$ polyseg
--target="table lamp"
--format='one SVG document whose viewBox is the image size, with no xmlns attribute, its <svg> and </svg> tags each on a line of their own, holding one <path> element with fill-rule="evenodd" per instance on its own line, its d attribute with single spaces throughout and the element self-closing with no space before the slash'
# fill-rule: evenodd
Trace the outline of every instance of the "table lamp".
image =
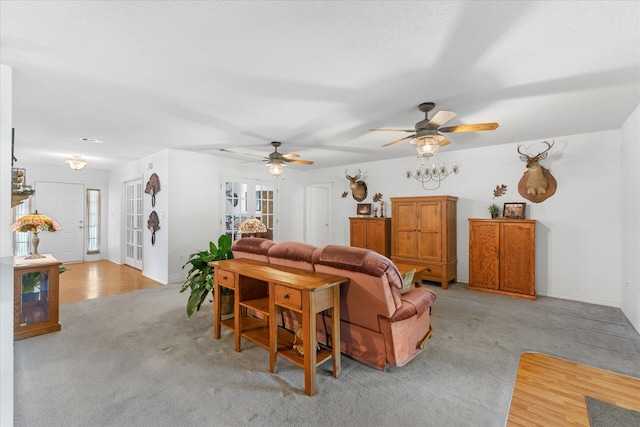
<svg viewBox="0 0 640 427">
<path fill-rule="evenodd" d="M 248 234 L 253 235 L 250 237 L 254 237 L 256 233 L 263 233 L 267 232 L 266 226 L 263 222 L 258 219 L 254 218 L 249 218 L 241 223 L 239 227 L 238 232 L 242 234 Z"/>
<path fill-rule="evenodd" d="M 33 236 L 32 240 L 33 250 L 32 254 L 24 258 L 27 259 L 34 259 L 45 258 L 45 256 L 38 254 L 38 248 L 39 240 L 38 233 L 44 231 L 52 232 L 59 231 L 61 228 L 55 220 L 45 215 L 39 214 L 37 210 L 32 214 L 28 214 L 20 218 L 11 224 L 11 231 L 26 232 L 32 232 Z"/>
</svg>

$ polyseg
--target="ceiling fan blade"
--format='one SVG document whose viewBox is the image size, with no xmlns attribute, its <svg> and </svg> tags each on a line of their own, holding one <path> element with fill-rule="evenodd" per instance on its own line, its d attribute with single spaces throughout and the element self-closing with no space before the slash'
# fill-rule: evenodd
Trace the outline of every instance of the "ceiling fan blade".
<svg viewBox="0 0 640 427">
<path fill-rule="evenodd" d="M 237 154 L 241 155 L 258 157 L 265 159 L 267 158 L 261 155 L 258 155 L 250 153 L 239 152 L 227 149 L 221 148 L 223 149 L 219 149 L 219 151 L 233 154 Z"/>
<path fill-rule="evenodd" d="M 441 140 L 438 143 L 439 146 L 445 146 L 450 144 L 452 142 L 449 139 L 445 138 Z"/>
<path fill-rule="evenodd" d="M 377 128 L 375 129 L 370 129 L 370 131 L 383 131 L 402 132 L 415 132 L 415 129 L 403 129 L 385 128 Z"/>
<path fill-rule="evenodd" d="M 456 116 L 456 113 L 450 111 L 442 110 L 437 113 L 426 123 L 425 128 L 428 129 L 436 129 L 438 128 Z"/>
<path fill-rule="evenodd" d="M 300 156 L 299 154 L 295 153 L 289 153 L 282 156 L 282 157 L 286 159 L 299 158 Z"/>
<path fill-rule="evenodd" d="M 493 122 L 491 123 L 487 123 L 473 124 L 453 126 L 441 128 L 438 129 L 439 132 L 466 132 L 483 131 L 494 130 L 498 127 L 498 123 Z"/>
<path fill-rule="evenodd" d="M 289 163 L 302 164 L 308 165 L 312 165 L 315 163 L 312 161 L 299 159 L 295 160 L 285 159 L 285 161 Z"/>
<path fill-rule="evenodd" d="M 391 145 L 395 144 L 404 140 L 410 139 L 415 137 L 415 132 L 414 130 L 414 134 L 395 140 L 383 145 L 382 147 L 390 146 Z"/>
</svg>

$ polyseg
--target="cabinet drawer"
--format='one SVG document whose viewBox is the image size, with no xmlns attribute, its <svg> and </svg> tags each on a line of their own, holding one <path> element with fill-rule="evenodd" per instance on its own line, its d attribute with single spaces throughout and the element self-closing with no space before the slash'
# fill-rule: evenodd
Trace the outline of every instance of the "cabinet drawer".
<svg viewBox="0 0 640 427">
<path fill-rule="evenodd" d="M 426 269 L 422 273 L 422 279 L 427 280 L 431 280 L 440 281 L 442 276 L 442 266 L 439 264 L 421 264 Z"/>
<path fill-rule="evenodd" d="M 299 310 L 301 309 L 301 291 L 284 286 L 280 285 L 275 285 L 275 301 L 276 305 Z"/>
<path fill-rule="evenodd" d="M 235 290 L 235 275 L 232 273 L 227 271 L 221 270 L 216 272 L 216 279 L 218 284 L 229 288 L 234 288 Z"/>
</svg>

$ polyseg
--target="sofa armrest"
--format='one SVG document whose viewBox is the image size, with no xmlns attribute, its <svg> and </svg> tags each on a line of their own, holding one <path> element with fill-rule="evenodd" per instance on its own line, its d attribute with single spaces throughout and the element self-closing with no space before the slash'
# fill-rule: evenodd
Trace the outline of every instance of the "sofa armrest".
<svg viewBox="0 0 640 427">
<path fill-rule="evenodd" d="M 435 293 L 425 288 L 417 288 L 401 295 L 402 302 L 401 306 L 396 311 L 391 318 L 392 322 L 404 320 L 416 314 L 421 314 L 426 312 L 430 312 L 430 308 L 436 297 Z"/>
</svg>

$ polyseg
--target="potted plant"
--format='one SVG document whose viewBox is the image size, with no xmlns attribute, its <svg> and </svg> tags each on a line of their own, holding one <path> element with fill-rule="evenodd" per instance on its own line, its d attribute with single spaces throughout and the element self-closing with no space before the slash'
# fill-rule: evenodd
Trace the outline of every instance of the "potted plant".
<svg viewBox="0 0 640 427">
<path fill-rule="evenodd" d="M 499 206 L 497 204 L 493 203 L 488 208 L 489 211 L 491 215 L 491 218 L 496 218 L 499 216 L 500 210 Z"/>
<path fill-rule="evenodd" d="M 190 264 L 191 266 L 180 292 L 184 292 L 189 289 L 191 291 L 187 304 L 187 314 L 190 318 L 195 311 L 199 311 L 201 305 L 209 293 L 213 290 L 214 268 L 208 263 L 217 260 L 232 259 L 233 255 L 231 248 L 232 242 L 230 236 L 226 235 L 221 235 L 218 240 L 218 247 L 212 242 L 209 243 L 209 249 L 197 253 L 191 254 L 188 261 L 183 265 L 183 269 Z M 221 294 L 222 298 L 233 298 L 233 291 L 221 286 Z"/>
</svg>

